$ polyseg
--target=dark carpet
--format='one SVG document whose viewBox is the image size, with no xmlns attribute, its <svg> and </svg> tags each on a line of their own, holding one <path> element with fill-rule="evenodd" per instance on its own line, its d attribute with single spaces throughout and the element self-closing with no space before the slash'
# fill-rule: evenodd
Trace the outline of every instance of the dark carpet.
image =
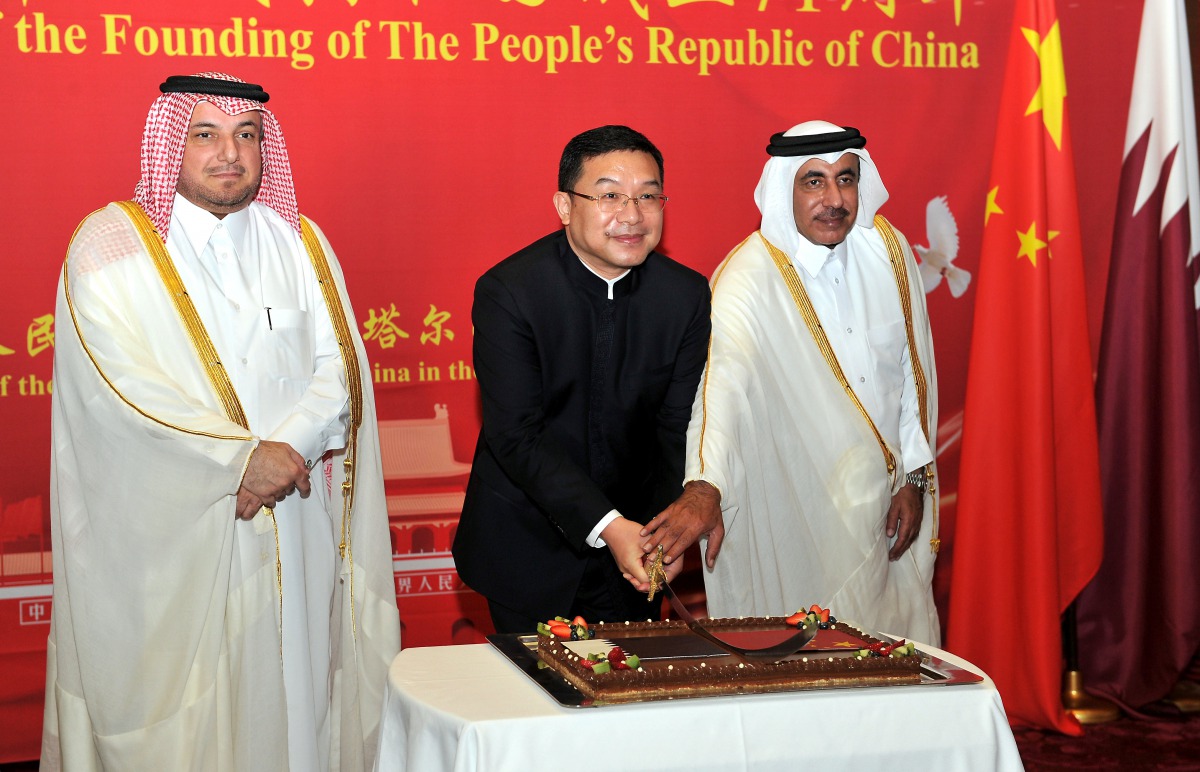
<svg viewBox="0 0 1200 772">
<path fill-rule="evenodd" d="M 1200 714 L 1194 713 L 1184 717 L 1158 720 L 1137 720 L 1123 717 L 1110 723 L 1083 727 L 1086 733 L 1081 737 L 1071 737 L 1053 732 L 1030 729 L 1013 729 L 1024 765 L 1029 772 L 1047 772 L 1088 769 L 1097 772 L 1112 770 L 1161 770 L 1175 772 L 1200 770 Z"/>
</svg>

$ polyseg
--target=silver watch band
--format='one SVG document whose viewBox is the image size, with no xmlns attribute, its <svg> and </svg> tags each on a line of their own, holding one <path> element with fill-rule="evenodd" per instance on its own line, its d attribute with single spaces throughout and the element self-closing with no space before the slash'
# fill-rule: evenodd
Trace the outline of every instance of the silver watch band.
<svg viewBox="0 0 1200 772">
<path fill-rule="evenodd" d="M 927 492 L 929 488 L 929 482 L 924 467 L 907 473 L 906 478 L 906 483 L 914 486 L 923 493 Z"/>
</svg>

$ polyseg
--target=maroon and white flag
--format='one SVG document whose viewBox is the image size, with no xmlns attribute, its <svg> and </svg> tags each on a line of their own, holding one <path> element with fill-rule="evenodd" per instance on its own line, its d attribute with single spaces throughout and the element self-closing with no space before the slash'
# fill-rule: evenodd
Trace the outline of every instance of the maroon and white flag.
<svg viewBox="0 0 1200 772">
<path fill-rule="evenodd" d="M 1097 403 L 1104 505 L 1105 545 L 1101 569 L 1077 601 L 1081 669 L 1087 689 L 1134 710 L 1164 697 L 1177 682 L 1200 645 L 1200 573 L 1195 567 L 1200 548 L 1200 345 L 1198 339 L 1200 296 L 1196 256 L 1200 249 L 1200 177 L 1197 173 L 1197 140 L 1185 11 L 1182 0 L 1145 0 L 1131 100 L 1103 325 L 1097 387 Z"/>
</svg>

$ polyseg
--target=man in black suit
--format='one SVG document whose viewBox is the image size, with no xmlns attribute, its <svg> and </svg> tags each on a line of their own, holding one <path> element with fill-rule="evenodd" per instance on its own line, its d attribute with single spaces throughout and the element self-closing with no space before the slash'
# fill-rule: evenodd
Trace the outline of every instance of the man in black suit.
<svg viewBox="0 0 1200 772">
<path fill-rule="evenodd" d="M 581 615 L 589 621 L 659 618 L 658 603 L 647 603 L 644 524 L 666 507 L 674 530 L 666 545 L 671 556 L 668 578 L 680 571 L 682 549 L 709 533 L 708 562 L 714 561 L 723 535 L 717 492 L 706 483 L 693 483 L 681 494 L 686 429 L 708 346 L 710 298 L 703 276 L 653 251 L 662 236 L 664 196 L 662 154 L 645 136 L 624 126 L 605 126 L 576 135 L 563 150 L 554 204 L 565 228 L 539 240 L 493 267 L 477 281 L 474 303 L 474 364 L 482 395 L 483 421 L 453 552 L 460 577 L 487 598 L 497 632 L 533 632 L 537 622 L 558 615 Z"/>
</svg>

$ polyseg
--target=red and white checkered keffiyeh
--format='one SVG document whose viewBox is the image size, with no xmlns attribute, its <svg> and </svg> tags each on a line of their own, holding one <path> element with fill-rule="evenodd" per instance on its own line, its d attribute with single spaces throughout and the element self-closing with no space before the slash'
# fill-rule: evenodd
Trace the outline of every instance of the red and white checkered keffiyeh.
<svg viewBox="0 0 1200 772">
<path fill-rule="evenodd" d="M 274 210 L 299 232 L 300 228 L 299 214 L 285 141 L 277 120 L 261 102 L 232 97 L 192 93 L 167 93 L 159 96 L 151 106 L 146 123 L 141 146 L 141 177 L 135 190 L 135 199 L 153 223 L 162 239 L 166 240 L 192 112 L 198 102 L 208 101 L 230 116 L 257 109 L 262 114 L 263 134 L 262 152 L 263 162 L 262 183 L 254 200 Z M 197 74 L 202 77 L 244 82 L 224 73 L 206 72 Z"/>
</svg>

